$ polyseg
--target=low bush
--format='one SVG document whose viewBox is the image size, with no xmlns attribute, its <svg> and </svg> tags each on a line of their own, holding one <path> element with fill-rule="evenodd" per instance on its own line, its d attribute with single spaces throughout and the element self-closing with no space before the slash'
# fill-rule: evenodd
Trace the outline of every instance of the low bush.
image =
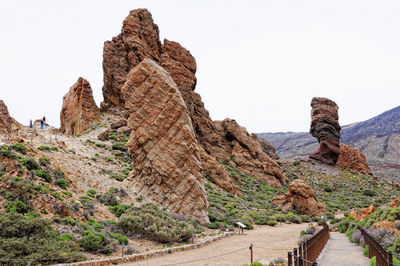
<svg viewBox="0 0 400 266">
<path fill-rule="evenodd" d="M 113 150 L 127 151 L 128 150 L 125 144 L 120 142 L 117 142 L 113 144 L 112 147 Z"/>
<path fill-rule="evenodd" d="M 101 250 L 101 253 L 109 254 L 113 251 L 109 245 L 110 244 L 108 240 L 104 234 L 88 230 L 87 230 L 83 232 L 83 236 L 78 242 L 80 247 L 82 247 L 85 251 L 94 252 L 100 250 Z"/>
<path fill-rule="evenodd" d="M 128 238 L 125 236 L 121 234 L 117 233 L 110 233 L 110 237 L 114 238 L 115 239 L 120 243 L 118 244 L 123 244 L 127 245 L 128 243 Z"/>
<path fill-rule="evenodd" d="M 143 237 L 164 243 L 182 241 L 189 238 L 195 230 L 193 225 L 189 222 L 176 220 L 177 219 L 172 218 L 170 214 L 160 209 L 157 205 L 149 203 L 145 203 L 140 208 L 134 207 L 132 211 L 126 214 L 121 215 L 119 219 L 118 226 L 122 231 L 129 235 L 140 235 Z"/>
<path fill-rule="evenodd" d="M 0 263 L 2 265 L 25 266 L 27 261 L 30 261 L 31 265 L 46 264 L 69 263 L 87 259 L 79 252 L 79 248 L 74 242 L 64 241 L 60 235 L 50 226 L 50 221 L 41 218 L 36 215 L 23 215 L 15 213 L 0 213 L 0 222 L 1 226 L 0 233 L 0 258 L 6 260 Z M 51 262 L 46 258 L 54 258 Z"/>
<path fill-rule="evenodd" d="M 366 244 L 363 250 L 364 257 L 365 256 L 369 257 L 369 246 L 367 245 Z"/>
<path fill-rule="evenodd" d="M 39 164 L 42 166 L 46 166 L 50 164 L 50 159 L 46 157 L 40 157 L 39 160 Z"/>
<path fill-rule="evenodd" d="M 23 158 L 19 160 L 22 166 L 28 169 L 29 170 L 34 170 L 39 169 L 39 165 L 38 164 L 35 160 L 35 159 L 30 157 L 28 158 Z"/>
<path fill-rule="evenodd" d="M 4 208 L 7 212 L 11 213 L 12 212 L 21 213 L 25 213 L 29 212 L 32 208 L 30 206 L 23 202 L 18 200 L 19 201 L 11 201 L 7 202 L 4 204 Z"/>
<path fill-rule="evenodd" d="M 4 157 L 12 159 L 16 159 L 17 158 L 16 154 L 9 150 L 8 146 L 4 145 L 3 145 L 0 150 L 0 155 Z"/>
<path fill-rule="evenodd" d="M 109 209 L 112 213 L 118 217 L 119 217 L 127 211 L 130 207 L 130 205 L 119 204 L 121 205 L 111 206 L 110 205 Z"/>
<path fill-rule="evenodd" d="M 94 189 L 89 189 L 86 194 L 88 194 L 86 195 L 92 198 L 94 198 L 96 194 L 96 190 Z"/>
<path fill-rule="evenodd" d="M 56 147 L 44 145 L 40 146 L 37 148 L 42 151 L 58 151 L 58 148 Z"/>
<path fill-rule="evenodd" d="M 11 146 L 14 150 L 15 150 L 25 155 L 27 151 L 27 150 L 26 146 L 21 143 L 16 143 Z"/>
<path fill-rule="evenodd" d="M 212 222 L 214 223 L 210 223 L 207 225 L 209 229 L 218 229 L 219 227 L 219 223 L 217 222 Z"/>
<path fill-rule="evenodd" d="M 60 178 L 56 180 L 55 183 L 55 184 L 59 186 L 60 188 L 65 189 L 69 186 L 70 183 L 63 178 Z"/>
<path fill-rule="evenodd" d="M 45 181 L 50 182 L 52 181 L 52 176 L 47 172 L 49 171 L 43 170 L 35 170 L 36 175 L 39 177 L 43 178 Z"/>
</svg>

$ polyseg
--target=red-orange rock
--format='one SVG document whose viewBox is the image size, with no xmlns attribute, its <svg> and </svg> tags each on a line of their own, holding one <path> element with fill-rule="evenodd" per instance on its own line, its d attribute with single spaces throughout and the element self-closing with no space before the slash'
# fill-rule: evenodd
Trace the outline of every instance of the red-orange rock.
<svg viewBox="0 0 400 266">
<path fill-rule="evenodd" d="M 312 109 L 311 114 L 311 119 L 310 134 L 317 139 L 320 144 L 319 148 L 314 154 L 310 155 L 310 158 L 316 159 L 331 165 L 336 164 L 339 154 L 340 142 L 339 144 L 340 136 L 340 132 L 341 128 L 338 121 L 338 107 L 336 103 L 330 99 L 314 97 L 312 100 L 311 105 Z"/>
<path fill-rule="evenodd" d="M 10 116 L 8 109 L 6 105 L 3 100 L 0 100 L 0 134 L 10 134 L 15 130 L 19 129 L 23 126 L 22 125 L 18 123 L 15 119 Z"/>
<path fill-rule="evenodd" d="M 104 78 L 103 93 L 104 101 L 101 105 L 103 109 L 107 109 L 111 107 L 123 107 L 124 100 L 120 91 L 125 82 L 127 73 L 145 58 L 149 58 L 159 62 L 161 51 L 161 44 L 159 38 L 159 31 L 158 27 L 154 22 L 151 13 L 146 9 L 137 9 L 130 12 L 127 18 L 124 20 L 120 35 L 116 36 L 110 41 L 104 42 L 103 55 L 103 64 Z"/>
<path fill-rule="evenodd" d="M 392 200 L 389 205 L 390 208 L 398 207 L 399 205 L 399 200 L 400 198 L 396 198 Z"/>
<path fill-rule="evenodd" d="M 191 121 L 187 108 L 175 83 L 167 72 L 153 61 L 147 58 L 129 72 L 121 92 L 124 97 L 125 107 L 130 113 L 127 123 L 132 130 L 127 145 L 133 161 L 134 169 L 128 181 L 142 195 L 147 199 L 157 202 L 173 213 L 179 213 L 189 217 L 198 219 L 202 222 L 208 222 L 207 208 L 208 204 L 206 195 L 201 178 L 201 164 L 200 152 Z"/>
<path fill-rule="evenodd" d="M 360 212 L 360 214 L 358 214 L 355 210 L 351 210 L 349 216 L 353 217 L 356 221 L 360 221 L 364 220 L 370 215 L 375 212 L 376 208 L 375 206 L 371 205 L 370 206 L 366 208 L 362 208 Z"/>
<path fill-rule="evenodd" d="M 316 201 L 313 189 L 302 179 L 297 179 L 289 183 L 289 192 L 284 195 L 278 196 L 274 198 L 271 203 L 272 204 L 277 206 L 281 206 L 283 210 L 297 210 L 299 213 L 314 216 L 320 216 L 326 213 L 325 205 Z"/>
<path fill-rule="evenodd" d="M 369 166 L 363 153 L 359 150 L 348 145 L 342 144 L 341 142 L 340 147 L 340 151 L 338 160 L 336 164 L 341 167 L 343 168 L 347 168 L 352 169 L 364 174 L 369 174 L 370 170 Z"/>
<path fill-rule="evenodd" d="M 393 232 L 394 235 L 396 235 L 400 232 L 399 231 L 395 226 L 395 222 L 394 221 L 390 221 L 384 220 L 385 221 L 381 221 L 375 224 L 374 226 L 376 229 L 383 228 L 389 229 L 389 230 Z"/>
<path fill-rule="evenodd" d="M 68 93 L 64 96 L 63 101 L 62 109 L 60 113 L 61 126 L 59 132 L 69 135 L 75 135 L 81 133 L 86 130 L 90 127 L 93 121 L 99 119 L 100 115 L 99 109 L 96 104 L 93 97 L 92 90 L 88 81 L 80 77 L 76 83 L 71 87 Z"/>
</svg>

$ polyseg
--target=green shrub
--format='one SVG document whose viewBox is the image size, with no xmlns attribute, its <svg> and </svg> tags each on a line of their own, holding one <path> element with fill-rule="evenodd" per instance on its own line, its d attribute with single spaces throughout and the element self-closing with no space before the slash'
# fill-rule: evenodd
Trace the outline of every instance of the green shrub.
<svg viewBox="0 0 400 266">
<path fill-rule="evenodd" d="M 271 226 L 275 226 L 277 223 L 277 221 L 275 220 L 269 220 L 268 222 L 267 220 L 267 225 Z"/>
<path fill-rule="evenodd" d="M 52 176 L 45 170 L 35 170 L 36 175 L 39 177 L 43 178 L 45 181 L 50 182 L 52 181 Z"/>
<path fill-rule="evenodd" d="M 208 226 L 209 229 L 218 229 L 219 227 L 219 223 L 217 222 L 212 222 L 214 223 L 209 223 Z"/>
<path fill-rule="evenodd" d="M 8 212 L 26 213 L 30 211 L 31 209 L 31 207 L 23 202 L 18 200 L 19 201 L 10 201 L 5 203 L 4 205 L 4 209 Z"/>
<path fill-rule="evenodd" d="M 120 142 L 117 142 L 113 144 L 112 147 L 113 150 L 127 151 L 128 150 L 125 144 Z"/>
<path fill-rule="evenodd" d="M 88 230 L 87 230 L 83 232 L 83 236 L 78 242 L 80 247 L 84 248 L 85 251 L 94 252 L 98 250 L 102 250 L 102 253 L 110 254 L 112 250 L 108 245 L 110 243 L 104 234 Z"/>
<path fill-rule="evenodd" d="M 52 147 L 45 145 L 41 145 L 43 146 L 39 146 L 38 149 L 42 151 L 58 151 L 58 148 L 56 147 Z"/>
<path fill-rule="evenodd" d="M 96 190 L 94 189 L 89 189 L 86 194 L 88 194 L 86 195 L 92 198 L 94 198 L 96 193 Z"/>
<path fill-rule="evenodd" d="M 369 246 L 367 245 L 366 244 L 363 250 L 364 257 L 365 256 L 369 257 Z"/>
<path fill-rule="evenodd" d="M 300 235 L 307 235 L 308 234 L 305 230 L 301 230 Z"/>
<path fill-rule="evenodd" d="M 11 146 L 14 150 L 15 150 L 25 155 L 27 151 L 27 150 L 26 146 L 21 143 L 16 143 Z"/>
<path fill-rule="evenodd" d="M 63 241 L 59 234 L 50 226 L 50 221 L 41 218 L 36 215 L 23 215 L 15 213 L 0 213 L 0 222 L 1 226 L 0 233 L 0 255 L 1 259 L 10 260 L 10 263 L 0 262 L 1 265 L 25 266 L 29 260 L 31 265 L 48 264 L 69 263 L 84 260 L 85 258 L 79 251 L 79 247 L 73 242 L 69 242 Z M 47 260 L 41 260 L 45 258 L 54 258 L 51 262 Z"/>
<path fill-rule="evenodd" d="M 370 266 L 376 266 L 376 256 L 375 256 L 371 258 L 370 262 Z"/>
<path fill-rule="evenodd" d="M 73 196 L 72 195 L 72 193 L 68 191 L 63 191 L 63 194 L 69 197 Z"/>
<path fill-rule="evenodd" d="M 60 188 L 65 189 L 69 186 L 69 182 L 67 181 L 63 178 L 60 178 L 56 180 L 55 183 L 56 184 L 60 187 Z"/>
<path fill-rule="evenodd" d="M 39 168 L 39 166 L 37 162 L 36 162 L 34 158 L 30 157 L 28 158 L 22 158 L 20 161 L 21 165 L 29 170 L 34 170 Z"/>
<path fill-rule="evenodd" d="M 0 150 L 0 155 L 11 159 L 15 159 L 17 158 L 16 154 L 9 150 L 7 146 L 3 145 Z"/>
<path fill-rule="evenodd" d="M 64 176 L 64 172 L 60 171 L 62 170 L 57 169 L 55 170 L 53 171 L 55 172 L 53 172 L 56 179 L 63 178 Z"/>
<path fill-rule="evenodd" d="M 46 157 L 40 157 L 39 160 L 39 164 L 43 166 L 45 166 L 49 165 L 50 161 L 50 159 Z"/>
<path fill-rule="evenodd" d="M 63 241 L 68 241 L 66 242 L 70 241 L 73 241 L 75 239 L 73 235 L 68 233 L 67 234 L 63 234 L 61 237 L 62 242 Z"/>
<path fill-rule="evenodd" d="M 138 208 L 134 208 L 133 211 L 123 215 L 119 218 L 118 227 L 127 234 L 134 235 L 139 234 L 143 237 L 164 243 L 167 242 L 182 241 L 190 237 L 195 230 L 193 224 L 189 222 L 179 220 L 172 218 L 170 214 L 158 208 L 158 205 L 147 203 Z"/>
<path fill-rule="evenodd" d="M 110 233 L 110 237 L 114 238 L 118 240 L 119 244 L 123 244 L 127 245 L 128 243 L 128 238 L 125 236 L 121 234 L 117 233 Z"/>
<path fill-rule="evenodd" d="M 264 264 L 260 262 L 257 261 L 252 263 L 251 262 L 250 266 L 264 266 Z"/>
<path fill-rule="evenodd" d="M 120 204 L 122 205 L 110 206 L 109 209 L 112 213 L 118 217 L 119 217 L 127 211 L 125 210 L 128 210 L 130 206 L 128 205 Z"/>
<path fill-rule="evenodd" d="M 307 223 L 311 221 L 311 217 L 307 215 L 300 215 L 301 220 L 303 223 Z"/>
</svg>

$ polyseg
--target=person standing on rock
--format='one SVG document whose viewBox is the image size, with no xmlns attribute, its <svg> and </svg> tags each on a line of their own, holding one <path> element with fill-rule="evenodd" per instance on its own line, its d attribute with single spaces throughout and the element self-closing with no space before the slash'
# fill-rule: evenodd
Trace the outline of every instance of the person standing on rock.
<svg viewBox="0 0 400 266">
<path fill-rule="evenodd" d="M 43 129 L 44 121 L 42 118 L 41 123 L 41 129 Z"/>
<path fill-rule="evenodd" d="M 43 121 L 44 124 L 46 121 L 46 119 L 44 115 L 42 119 Z"/>
<path fill-rule="evenodd" d="M 31 118 L 30 122 L 30 126 L 28 127 L 32 128 L 33 127 L 32 120 Z"/>
</svg>

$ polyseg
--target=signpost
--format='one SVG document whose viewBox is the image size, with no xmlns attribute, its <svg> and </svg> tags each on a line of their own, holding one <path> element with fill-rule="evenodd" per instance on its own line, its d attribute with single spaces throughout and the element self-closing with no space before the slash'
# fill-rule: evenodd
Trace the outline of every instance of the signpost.
<svg viewBox="0 0 400 266">
<path fill-rule="evenodd" d="M 245 226 L 244 224 L 240 222 L 236 222 L 237 226 L 238 224 L 239 236 L 240 234 L 241 229 L 242 231 L 242 235 L 244 232 L 244 228 L 246 228 L 246 224 Z"/>
</svg>

